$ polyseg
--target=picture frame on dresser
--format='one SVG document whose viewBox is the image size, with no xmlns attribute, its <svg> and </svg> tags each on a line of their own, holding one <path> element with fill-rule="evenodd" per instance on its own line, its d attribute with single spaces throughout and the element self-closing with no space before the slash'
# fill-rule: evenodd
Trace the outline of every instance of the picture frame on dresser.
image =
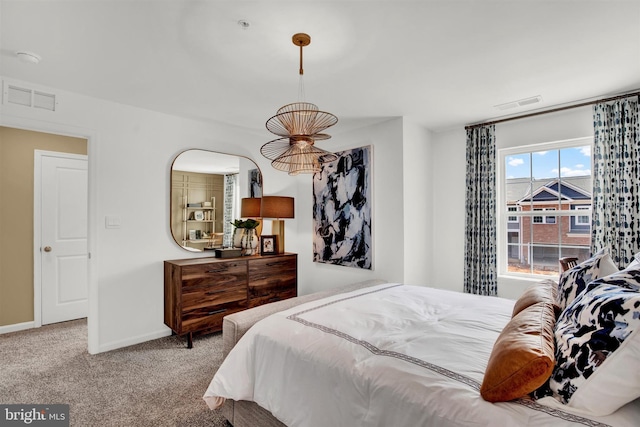
<svg viewBox="0 0 640 427">
<path fill-rule="evenodd" d="M 262 256 L 267 255 L 272 255 L 278 253 L 277 240 L 277 235 L 262 235 L 261 238 L 260 249 L 260 253 Z"/>
</svg>

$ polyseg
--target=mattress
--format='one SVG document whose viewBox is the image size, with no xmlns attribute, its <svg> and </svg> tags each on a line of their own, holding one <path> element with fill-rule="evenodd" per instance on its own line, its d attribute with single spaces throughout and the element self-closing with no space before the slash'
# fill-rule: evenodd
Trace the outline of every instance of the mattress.
<svg viewBox="0 0 640 427">
<path fill-rule="evenodd" d="M 270 316 L 257 323 L 240 340 L 222 364 L 203 397 L 212 410 L 226 399 L 254 401 L 290 427 L 361 426 L 476 426 L 499 425 L 526 426 L 572 426 L 581 425 L 604 426 L 630 426 L 640 417 L 640 404 L 634 401 L 609 416 L 595 418 L 569 412 L 554 400 L 543 404 L 527 398 L 496 404 L 483 401 L 479 389 L 493 344 L 510 317 L 514 302 L 506 299 L 465 294 L 426 287 L 387 283 L 310 302 Z"/>
</svg>

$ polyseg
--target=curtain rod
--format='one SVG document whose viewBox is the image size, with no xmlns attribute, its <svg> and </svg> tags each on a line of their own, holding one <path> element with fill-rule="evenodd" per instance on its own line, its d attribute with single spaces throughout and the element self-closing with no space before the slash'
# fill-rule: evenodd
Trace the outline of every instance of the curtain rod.
<svg viewBox="0 0 640 427">
<path fill-rule="evenodd" d="M 554 108 L 547 110 L 539 111 L 501 119 L 465 126 L 466 130 L 488 125 L 492 125 L 504 122 L 546 114 L 591 105 L 598 103 L 608 102 L 634 96 L 640 96 L 640 91 L 636 91 L 625 94 L 607 98 L 561 107 Z"/>
</svg>

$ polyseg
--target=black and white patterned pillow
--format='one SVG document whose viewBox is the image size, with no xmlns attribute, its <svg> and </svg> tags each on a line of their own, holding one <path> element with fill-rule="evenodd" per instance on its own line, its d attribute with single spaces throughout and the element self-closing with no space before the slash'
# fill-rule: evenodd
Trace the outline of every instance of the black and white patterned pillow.
<svg viewBox="0 0 640 427">
<path fill-rule="evenodd" d="M 618 269 L 613 262 L 609 254 L 603 249 L 595 254 L 589 259 L 566 271 L 561 274 L 558 285 L 557 302 L 560 310 L 564 310 L 576 297 L 586 289 L 586 285 L 594 280 L 617 272 Z"/>
<path fill-rule="evenodd" d="M 558 319 L 555 332 L 556 346 L 556 365 L 549 381 L 547 392 L 568 406 L 595 415 L 607 415 L 640 396 L 640 303 L 640 270 L 625 270 L 597 280 L 589 284 L 586 291 L 576 297 Z M 545 394 L 537 391 L 537 397 Z"/>
</svg>

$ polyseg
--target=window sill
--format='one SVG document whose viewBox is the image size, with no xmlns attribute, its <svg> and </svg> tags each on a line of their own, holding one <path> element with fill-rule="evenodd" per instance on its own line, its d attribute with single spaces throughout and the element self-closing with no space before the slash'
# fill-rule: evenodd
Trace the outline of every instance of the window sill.
<svg viewBox="0 0 640 427">
<path fill-rule="evenodd" d="M 534 282 L 538 282 L 545 279 L 551 279 L 557 282 L 557 275 L 538 275 L 528 274 L 508 273 L 503 274 L 498 274 L 498 279 L 509 280 L 527 281 Z"/>
</svg>

